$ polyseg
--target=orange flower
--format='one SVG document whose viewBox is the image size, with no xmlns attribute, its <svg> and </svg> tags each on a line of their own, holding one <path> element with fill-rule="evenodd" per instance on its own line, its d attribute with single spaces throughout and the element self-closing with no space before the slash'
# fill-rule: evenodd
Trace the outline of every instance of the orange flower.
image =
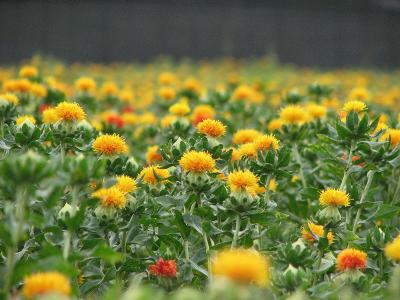
<svg viewBox="0 0 400 300">
<path fill-rule="evenodd" d="M 346 249 L 344 249 L 337 257 L 336 264 L 339 271 L 353 270 L 360 269 L 365 269 L 367 260 L 367 254 L 364 252 L 356 249 L 350 248 Z"/>
<path fill-rule="evenodd" d="M 172 278 L 176 277 L 177 268 L 176 265 L 176 261 L 174 260 L 164 260 L 163 258 L 159 258 L 156 263 L 149 266 L 149 271 L 151 275 L 162 277 L 168 277 Z"/>
</svg>

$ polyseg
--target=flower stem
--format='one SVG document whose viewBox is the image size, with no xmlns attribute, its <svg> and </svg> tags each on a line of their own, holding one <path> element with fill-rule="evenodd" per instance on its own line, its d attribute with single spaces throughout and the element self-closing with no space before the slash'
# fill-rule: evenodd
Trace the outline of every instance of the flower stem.
<svg viewBox="0 0 400 300">
<path fill-rule="evenodd" d="M 346 182 L 350 172 L 352 161 L 353 152 L 355 147 L 354 142 L 351 142 L 351 144 L 348 155 L 346 167 L 339 189 L 343 191 L 345 188 Z"/>
<path fill-rule="evenodd" d="M 367 182 L 365 187 L 362 193 L 360 201 L 360 205 L 364 202 L 370 188 L 375 172 L 375 171 L 370 170 L 367 175 Z M 353 233 L 356 233 L 357 227 L 359 220 L 361 212 L 362 207 L 360 206 L 357 211 L 353 226 L 353 230 L 352 228 Z"/>
<path fill-rule="evenodd" d="M 64 231 L 63 249 L 63 256 L 65 260 L 67 260 L 69 255 L 71 242 L 71 232 L 67 229 L 68 230 Z"/>
<path fill-rule="evenodd" d="M 240 224 L 240 218 L 239 214 L 237 215 L 236 216 L 236 222 L 233 238 L 231 246 L 231 249 L 236 248 L 237 244 L 238 236 L 239 236 Z"/>
<path fill-rule="evenodd" d="M 399 201 L 400 191 L 400 177 L 399 175 L 396 187 L 396 189 L 393 196 L 392 203 L 393 204 L 397 203 Z"/>
<path fill-rule="evenodd" d="M 11 286 L 14 269 L 16 261 L 16 253 L 18 250 L 18 243 L 20 239 L 23 228 L 25 213 L 26 191 L 26 189 L 21 187 L 17 189 L 16 194 L 15 219 L 16 225 L 14 230 L 12 233 L 12 245 L 8 248 L 7 252 L 6 271 L 5 275 L 4 292 L 5 295 L 8 295 Z"/>
<path fill-rule="evenodd" d="M 298 149 L 298 145 L 295 143 L 293 146 L 293 153 L 295 157 L 296 161 L 299 165 L 300 167 L 299 172 L 300 178 L 304 189 L 305 188 L 307 187 L 307 185 L 304 173 L 304 168 L 302 160 Z"/>
</svg>

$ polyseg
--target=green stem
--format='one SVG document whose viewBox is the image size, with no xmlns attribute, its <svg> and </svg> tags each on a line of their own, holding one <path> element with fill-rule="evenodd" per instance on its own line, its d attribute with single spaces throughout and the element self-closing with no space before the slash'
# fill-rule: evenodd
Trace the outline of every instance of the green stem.
<svg viewBox="0 0 400 300">
<path fill-rule="evenodd" d="M 304 166 L 298 149 L 298 145 L 295 143 L 293 146 L 293 153 L 295 157 L 296 161 L 299 165 L 300 166 L 299 173 L 302 184 L 305 189 L 307 186 L 307 185 L 304 173 Z"/>
<path fill-rule="evenodd" d="M 400 176 L 398 176 L 398 179 L 395 192 L 394 193 L 392 201 L 392 204 L 394 204 L 398 202 L 400 197 Z"/>
<path fill-rule="evenodd" d="M 189 244 L 188 240 L 186 240 L 184 241 L 184 245 L 185 259 L 188 264 L 190 260 L 189 251 Z"/>
<path fill-rule="evenodd" d="M 4 293 L 8 298 L 10 287 L 11 289 L 12 278 L 16 261 L 16 253 L 18 250 L 18 243 L 22 234 L 25 215 L 25 208 L 26 196 L 27 196 L 25 188 L 20 187 L 16 192 L 15 220 L 16 224 L 14 231 L 12 233 L 12 245 L 8 248 L 7 255 L 6 269 L 5 278 L 4 289 Z"/>
<path fill-rule="evenodd" d="M 63 249 L 63 256 L 65 260 L 67 260 L 69 255 L 71 242 L 71 232 L 69 230 L 65 230 L 64 232 Z"/>
<path fill-rule="evenodd" d="M 231 249 L 236 248 L 240 229 L 240 216 L 241 215 L 237 214 L 235 220 L 236 218 L 236 223 L 234 233 L 232 242 L 231 247 Z"/>
<path fill-rule="evenodd" d="M 352 159 L 353 153 L 355 146 L 354 147 L 354 142 L 352 142 L 349 150 L 346 167 L 339 189 L 343 191 L 344 189 L 345 191 L 345 186 L 348 176 L 349 176 L 352 163 Z"/>
<path fill-rule="evenodd" d="M 359 204 L 361 205 L 365 200 L 371 185 L 375 172 L 375 171 L 370 170 L 367 175 L 367 182 L 365 187 L 363 191 L 361 197 L 360 202 Z M 359 221 L 362 208 L 361 206 L 358 208 L 354 222 L 352 231 L 355 233 L 356 233 L 357 227 Z"/>
</svg>

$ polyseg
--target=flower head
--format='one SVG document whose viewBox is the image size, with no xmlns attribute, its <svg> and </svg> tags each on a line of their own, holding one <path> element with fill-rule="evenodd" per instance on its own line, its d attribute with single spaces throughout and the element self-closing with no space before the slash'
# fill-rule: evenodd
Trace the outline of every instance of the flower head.
<svg viewBox="0 0 400 300">
<path fill-rule="evenodd" d="M 279 118 L 287 124 L 297 125 L 301 125 L 303 124 L 309 120 L 309 115 L 307 111 L 302 107 L 299 105 L 289 105 L 281 109 Z"/>
<path fill-rule="evenodd" d="M 400 143 L 400 129 L 394 129 L 390 128 L 392 129 L 387 129 L 383 135 L 382 134 L 381 140 L 390 140 L 390 145 L 393 147 L 395 147 L 399 145 Z"/>
<path fill-rule="evenodd" d="M 169 72 L 164 72 L 160 74 L 158 79 L 160 84 L 163 85 L 170 85 L 174 83 L 176 79 L 174 74 Z"/>
<path fill-rule="evenodd" d="M 268 131 L 272 132 L 281 129 L 284 124 L 284 122 L 283 120 L 279 118 L 274 118 L 276 119 L 272 119 L 268 124 Z"/>
<path fill-rule="evenodd" d="M 125 207 L 126 203 L 126 199 L 123 191 L 122 191 L 118 188 L 114 186 L 113 187 L 107 188 L 102 188 L 93 193 L 92 196 L 99 199 L 102 206 L 106 208 L 114 208 L 121 209 Z"/>
<path fill-rule="evenodd" d="M 320 119 L 325 117 L 327 112 L 327 110 L 325 106 L 314 103 L 310 103 L 306 106 L 307 110 L 313 119 Z"/>
<path fill-rule="evenodd" d="M 209 153 L 202 151 L 196 151 L 192 150 L 187 152 L 183 155 L 179 161 L 179 164 L 184 171 L 188 172 L 203 173 L 212 171 L 215 167 L 215 162 L 211 155 Z"/>
<path fill-rule="evenodd" d="M 85 117 L 85 113 L 81 106 L 77 103 L 69 102 L 61 102 L 56 106 L 55 110 L 59 118 L 60 119 L 67 122 L 71 122 L 80 121 L 84 119 Z"/>
<path fill-rule="evenodd" d="M 42 272 L 34 274 L 25 277 L 24 281 L 24 285 L 22 291 L 23 294 L 26 299 L 31 299 L 48 294 L 59 294 L 65 296 L 69 296 L 71 292 L 71 288 L 70 283 L 67 277 L 60 273 L 56 272 Z"/>
<path fill-rule="evenodd" d="M 95 152 L 101 154 L 109 156 L 115 155 L 124 154 L 128 152 L 128 147 L 124 139 L 120 136 L 116 134 L 111 135 L 109 134 L 98 136 L 95 140 L 92 147 Z"/>
<path fill-rule="evenodd" d="M 36 123 L 36 122 L 35 118 L 31 115 L 21 115 L 23 116 L 19 116 L 16 120 L 16 125 L 18 126 L 23 124 L 24 123 L 29 123 L 33 125 L 37 124 Z"/>
<path fill-rule="evenodd" d="M 241 144 L 252 143 L 254 140 L 262 135 L 260 132 L 254 129 L 241 129 L 236 132 L 233 137 L 233 143 L 236 144 Z"/>
<path fill-rule="evenodd" d="M 190 113 L 190 108 L 187 103 L 183 102 L 179 102 L 173 105 L 169 108 L 169 111 L 172 115 L 181 117 L 186 115 Z"/>
<path fill-rule="evenodd" d="M 323 225 L 317 225 L 310 221 L 307 223 L 307 227 L 302 227 L 301 232 L 303 239 L 307 241 L 313 243 L 316 239 L 316 237 L 323 237 L 325 233 L 325 231 Z M 326 236 L 328 240 L 328 243 L 331 244 L 333 243 L 333 234 L 332 232 L 328 232 Z"/>
<path fill-rule="evenodd" d="M 329 188 L 321 192 L 319 198 L 320 204 L 324 206 L 336 206 L 334 207 L 341 206 L 349 206 L 350 201 L 349 196 L 348 194 L 343 191 L 337 189 Z"/>
<path fill-rule="evenodd" d="M 162 161 L 163 160 L 162 156 L 159 151 L 159 146 L 155 145 L 147 148 L 146 157 L 146 162 L 151 165 Z"/>
<path fill-rule="evenodd" d="M 343 109 L 346 113 L 351 113 L 349 112 L 354 111 L 357 113 L 367 110 L 367 107 L 365 103 L 361 101 L 355 100 L 351 101 L 349 101 L 344 104 Z"/>
<path fill-rule="evenodd" d="M 20 69 L 19 74 L 20 77 L 28 78 L 32 78 L 37 76 L 38 75 L 38 71 L 36 67 L 28 65 L 24 66 Z"/>
<path fill-rule="evenodd" d="M 153 185 L 164 179 L 169 177 L 170 175 L 169 171 L 167 169 L 163 169 L 158 166 L 148 166 L 150 167 L 143 168 L 139 175 L 143 180 L 145 182 Z"/>
<path fill-rule="evenodd" d="M 364 101 L 369 99 L 370 98 L 370 94 L 368 90 L 362 87 L 356 87 L 350 91 L 349 98 L 351 100 L 359 100 Z"/>
<path fill-rule="evenodd" d="M 213 138 L 217 138 L 223 136 L 225 133 L 225 127 L 222 122 L 221 122 L 217 120 L 207 119 L 197 124 L 197 131 L 205 135 Z"/>
<path fill-rule="evenodd" d="M 194 125 L 196 125 L 204 120 L 209 119 L 213 119 L 215 116 L 215 110 L 209 105 L 200 105 L 196 106 L 192 114 L 192 121 Z"/>
<path fill-rule="evenodd" d="M 227 182 L 232 192 L 246 192 L 250 194 L 255 195 L 257 191 L 258 187 L 258 180 L 257 176 L 252 173 L 251 171 L 247 170 L 238 170 L 240 171 L 235 171 L 229 174 L 228 177 Z"/>
<path fill-rule="evenodd" d="M 220 276 L 225 277 L 240 283 L 255 284 L 262 287 L 267 285 L 270 279 L 270 265 L 268 259 L 257 251 L 250 249 L 233 249 L 220 252 L 212 259 L 212 273 L 216 276 Z"/>
<path fill-rule="evenodd" d="M 364 252 L 356 249 L 350 248 L 341 251 L 337 257 L 336 261 L 337 269 L 340 271 L 352 270 L 361 269 L 365 269 L 367 260 L 367 254 Z"/>
<path fill-rule="evenodd" d="M 174 88 L 167 86 L 163 86 L 159 91 L 159 96 L 163 99 L 168 100 L 172 100 L 176 98 L 176 92 Z"/>
<path fill-rule="evenodd" d="M 84 92 L 93 92 L 96 88 L 96 84 L 95 80 L 89 77 L 81 77 L 75 82 L 75 86 L 79 91 Z"/>
<path fill-rule="evenodd" d="M 254 140 L 254 144 L 257 151 L 267 151 L 271 149 L 276 151 L 277 150 L 279 149 L 279 141 L 274 135 L 270 134 L 266 135 L 263 135 L 259 137 Z"/>
<path fill-rule="evenodd" d="M 119 175 L 121 176 L 117 176 L 117 182 L 115 186 L 117 188 L 124 193 L 130 193 L 136 190 L 137 187 L 134 179 L 126 175 Z"/>
<path fill-rule="evenodd" d="M 257 150 L 255 144 L 253 143 L 244 143 L 246 144 L 242 144 L 239 148 L 238 151 L 240 159 L 243 158 L 251 158 L 249 159 L 255 158 L 257 154 Z"/>
<path fill-rule="evenodd" d="M 45 124 L 52 124 L 57 122 L 60 118 L 55 108 L 48 108 L 44 110 L 42 114 L 42 122 Z"/>
<path fill-rule="evenodd" d="M 19 103 L 19 99 L 18 98 L 15 94 L 10 93 L 6 93 L 4 94 L 0 94 L 0 100 L 4 100 L 9 103 L 13 105 L 17 105 Z"/>
<path fill-rule="evenodd" d="M 388 258 L 396 261 L 400 261 L 400 235 L 398 235 L 394 240 L 386 245 L 384 250 L 385 252 L 386 257 L 388 257 Z"/>
<path fill-rule="evenodd" d="M 149 271 L 151 275 L 162 277 L 168 277 L 172 278 L 176 277 L 177 270 L 176 261 L 174 260 L 164 260 L 163 258 L 159 258 L 156 263 L 149 266 Z"/>
</svg>

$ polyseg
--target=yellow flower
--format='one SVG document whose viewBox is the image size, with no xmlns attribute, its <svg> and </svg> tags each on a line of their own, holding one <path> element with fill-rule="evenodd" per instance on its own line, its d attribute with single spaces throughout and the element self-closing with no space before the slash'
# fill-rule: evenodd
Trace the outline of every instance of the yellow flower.
<svg viewBox="0 0 400 300">
<path fill-rule="evenodd" d="M 351 113 L 349 112 L 354 111 L 357 113 L 367 110 L 367 107 L 365 103 L 357 100 L 353 100 L 355 101 L 349 101 L 344 104 L 343 109 L 346 113 Z"/>
<path fill-rule="evenodd" d="M 394 240 L 386 245 L 384 251 L 385 249 L 385 254 L 388 258 L 396 261 L 400 261 L 400 235 L 398 235 Z"/>
<path fill-rule="evenodd" d="M 139 123 L 143 125 L 151 125 L 156 123 L 157 122 L 157 118 L 154 114 L 150 112 L 147 112 L 142 115 L 141 115 L 139 119 Z"/>
<path fill-rule="evenodd" d="M 101 206 L 105 207 L 106 208 L 114 208 L 121 209 L 125 207 L 126 203 L 126 199 L 123 191 L 122 191 L 118 188 L 114 186 L 113 187 L 107 188 L 102 188 L 93 193 L 92 195 L 94 198 L 98 198 L 100 201 Z"/>
<path fill-rule="evenodd" d="M 127 104 L 131 103 L 134 99 L 134 95 L 132 91 L 128 89 L 127 89 L 120 91 L 118 96 L 120 100 L 124 103 L 128 103 Z"/>
<path fill-rule="evenodd" d="M 325 233 L 325 231 L 323 225 L 316 225 L 310 221 L 307 223 L 307 227 L 302 227 L 301 232 L 303 239 L 307 241 L 312 243 L 316 240 L 315 236 L 319 237 L 323 237 Z M 329 245 L 333 243 L 333 239 L 334 237 L 332 232 L 328 232 L 326 237 L 328 241 Z"/>
<path fill-rule="evenodd" d="M 255 250 L 251 249 L 232 249 L 219 252 L 212 260 L 212 273 L 216 276 L 220 276 L 228 278 L 236 282 L 250 284 L 255 284 L 262 287 L 266 286 L 269 282 L 270 278 L 270 265 L 267 258 Z"/>
<path fill-rule="evenodd" d="M 35 118 L 31 115 L 21 115 L 23 116 L 19 116 L 16 120 L 16 125 L 18 126 L 23 124 L 21 123 L 30 123 L 35 126 L 36 122 Z"/>
<path fill-rule="evenodd" d="M 147 148 L 146 157 L 146 161 L 149 165 L 157 163 L 162 161 L 163 159 L 160 153 L 159 152 L 159 146 L 155 145 Z"/>
<path fill-rule="evenodd" d="M 55 109 L 57 114 L 59 118 L 60 119 L 67 122 L 71 122 L 80 121 L 84 119 L 85 117 L 85 113 L 82 108 L 78 103 L 70 102 L 62 102 L 57 105 Z"/>
<path fill-rule="evenodd" d="M 312 118 L 316 119 L 320 119 L 326 116 L 327 110 L 324 106 L 314 103 L 309 103 L 306 107 L 308 111 Z"/>
<path fill-rule="evenodd" d="M 179 161 L 179 164 L 183 170 L 187 172 L 202 173 L 208 172 L 212 171 L 215 167 L 215 162 L 211 155 L 209 153 L 201 151 L 196 151 L 192 150 L 187 152 L 183 155 Z"/>
<path fill-rule="evenodd" d="M 233 137 L 233 143 L 236 144 L 241 144 L 252 143 L 254 140 L 262 135 L 260 132 L 254 129 L 241 129 L 236 132 Z"/>
<path fill-rule="evenodd" d="M 258 187 L 258 180 L 257 176 L 252 173 L 251 171 L 247 170 L 238 170 L 240 171 L 235 171 L 231 173 L 229 173 L 228 177 L 227 182 L 232 192 L 246 192 L 252 195 L 255 195 L 257 191 Z"/>
<path fill-rule="evenodd" d="M 243 158 L 255 158 L 257 154 L 257 150 L 255 144 L 253 143 L 245 143 L 247 144 L 243 144 L 239 147 L 238 151 L 240 159 Z"/>
<path fill-rule="evenodd" d="M 162 128 L 168 128 L 173 122 L 177 120 L 177 117 L 173 115 L 167 115 L 161 119 L 160 123 Z"/>
<path fill-rule="evenodd" d="M 206 119 L 198 124 L 197 127 L 198 132 L 213 138 L 217 138 L 223 136 L 225 133 L 225 127 L 222 122 L 221 122 L 217 120 Z"/>
<path fill-rule="evenodd" d="M 132 113 L 123 113 L 121 117 L 124 125 L 136 125 L 138 121 L 138 116 L 136 114 Z"/>
<path fill-rule="evenodd" d="M 28 66 L 24 66 L 20 69 L 19 74 L 20 77 L 29 78 L 37 77 L 38 73 L 38 71 L 36 67 L 27 65 Z"/>
<path fill-rule="evenodd" d="M 254 144 L 257 151 L 267 151 L 271 149 L 275 150 L 275 151 L 279 149 L 279 141 L 275 136 L 271 134 L 272 135 L 263 135 L 259 137 L 254 140 Z"/>
<path fill-rule="evenodd" d="M 388 125 L 386 123 L 380 122 L 379 122 L 374 132 L 374 133 L 378 133 L 380 131 L 386 131 L 384 130 L 388 129 Z"/>
<path fill-rule="evenodd" d="M 0 100 L 4 100 L 9 103 L 13 105 L 17 105 L 19 102 L 19 101 L 18 97 L 14 94 L 10 93 L 5 93 L 7 94 L 0 94 Z"/>
<path fill-rule="evenodd" d="M 201 87 L 200 82 L 193 78 L 188 78 L 184 83 L 183 85 L 185 90 L 187 90 L 197 94 L 201 92 Z"/>
<path fill-rule="evenodd" d="M 209 105 L 199 105 L 195 107 L 195 108 L 192 115 L 192 121 L 194 125 L 196 125 L 204 120 L 208 119 L 212 119 L 214 118 L 216 113 L 215 112 L 214 108 Z"/>
<path fill-rule="evenodd" d="M 47 91 L 46 87 L 41 84 L 35 83 L 33 83 L 30 88 L 30 90 L 31 94 L 35 96 L 37 98 L 45 98 L 47 95 Z"/>
<path fill-rule="evenodd" d="M 42 116 L 42 122 L 45 124 L 52 124 L 57 122 L 57 121 L 61 119 L 57 113 L 56 109 L 52 108 L 47 108 L 47 109 L 43 111 Z"/>
<path fill-rule="evenodd" d="M 248 100 L 254 94 L 254 90 L 249 86 L 245 85 L 241 85 L 237 87 L 233 93 L 232 98 L 235 100 Z"/>
<path fill-rule="evenodd" d="M 116 96 L 118 93 L 118 89 L 117 85 L 113 82 L 111 81 L 107 81 L 109 82 L 105 82 L 101 88 L 101 94 L 105 96 Z"/>
<path fill-rule="evenodd" d="M 109 134 L 98 136 L 95 140 L 92 147 L 95 152 L 100 154 L 109 155 L 107 156 L 123 154 L 128 152 L 128 147 L 124 139 L 120 136 L 116 134 L 111 135 Z"/>
<path fill-rule="evenodd" d="M 272 119 L 268 124 L 268 131 L 273 132 L 271 131 L 276 131 L 280 129 L 281 129 L 284 124 L 284 121 L 279 118 L 274 118 L 276 119 Z"/>
<path fill-rule="evenodd" d="M 400 129 L 394 129 L 390 128 L 392 129 L 387 129 L 383 135 L 382 134 L 381 140 L 390 140 L 390 143 L 392 147 L 395 147 L 400 144 Z"/>
<path fill-rule="evenodd" d="M 164 86 L 166 87 L 162 87 L 159 91 L 159 96 L 163 99 L 168 100 L 172 100 L 176 98 L 176 91 L 172 87 Z"/>
<path fill-rule="evenodd" d="M 169 171 L 167 169 L 163 169 L 158 166 L 148 166 L 150 167 L 142 168 L 144 169 L 140 172 L 139 177 L 143 179 L 143 181 L 149 184 L 153 185 L 164 179 L 169 177 L 170 175 Z"/>
<path fill-rule="evenodd" d="M 273 192 L 275 192 L 278 184 L 277 183 L 275 179 L 271 179 L 269 183 L 268 189 Z"/>
<path fill-rule="evenodd" d="M 48 294 L 59 294 L 65 296 L 69 296 L 71 292 L 71 288 L 70 283 L 67 277 L 60 273 L 56 272 L 42 272 L 34 274 L 25 277 L 23 286 L 22 293 L 26 299 L 31 299 Z"/>
<path fill-rule="evenodd" d="M 329 188 L 321 192 L 319 197 L 319 201 L 321 205 L 326 206 L 336 206 L 334 207 L 341 206 L 349 206 L 350 201 L 349 196 L 348 194 L 343 191 L 337 189 Z"/>
<path fill-rule="evenodd" d="M 349 96 L 349 100 L 359 100 L 364 101 L 369 99 L 370 97 L 370 93 L 365 88 L 361 87 L 358 87 L 351 90 Z"/>
<path fill-rule="evenodd" d="M 81 77 L 75 82 L 75 86 L 79 91 L 84 92 L 93 92 L 96 88 L 96 83 L 93 78 L 87 77 Z"/>
<path fill-rule="evenodd" d="M 182 102 L 178 102 L 170 107 L 169 110 L 170 113 L 176 116 L 180 116 L 181 117 L 186 115 L 190 113 L 190 108 L 187 103 Z"/>
<path fill-rule="evenodd" d="M 136 190 L 137 187 L 134 179 L 126 175 L 119 175 L 121 176 L 117 176 L 117 182 L 115 186 L 117 188 L 124 193 L 130 193 Z"/>
<path fill-rule="evenodd" d="M 158 79 L 160 84 L 163 85 L 169 85 L 173 84 L 176 80 L 175 75 L 172 73 L 168 72 L 164 72 L 160 74 Z"/>
<path fill-rule="evenodd" d="M 284 121 L 285 124 L 299 125 L 303 124 L 309 120 L 309 115 L 306 110 L 302 107 L 298 105 L 289 105 L 281 109 L 279 118 Z"/>
</svg>

